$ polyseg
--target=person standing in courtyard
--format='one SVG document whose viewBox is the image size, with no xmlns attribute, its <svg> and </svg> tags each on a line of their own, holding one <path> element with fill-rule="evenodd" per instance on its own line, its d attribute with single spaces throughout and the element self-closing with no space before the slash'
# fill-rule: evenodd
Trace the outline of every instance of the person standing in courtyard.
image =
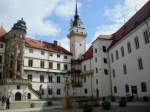
<svg viewBox="0 0 150 112">
<path fill-rule="evenodd" d="M 2 110 L 6 109 L 5 108 L 5 104 L 6 100 L 5 96 L 2 96 L 2 100 L 1 98 L 2 104 Z"/>
<path fill-rule="evenodd" d="M 10 101 L 9 96 L 6 100 L 6 109 L 10 109 Z"/>
</svg>

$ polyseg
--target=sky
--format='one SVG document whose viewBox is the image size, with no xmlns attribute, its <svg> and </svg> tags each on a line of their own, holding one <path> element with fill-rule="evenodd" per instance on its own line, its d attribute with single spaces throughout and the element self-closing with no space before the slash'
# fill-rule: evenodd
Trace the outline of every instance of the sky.
<svg viewBox="0 0 150 112">
<path fill-rule="evenodd" d="M 67 37 L 68 32 L 69 34 L 70 22 L 73 17 L 75 13 L 75 0 L 0 0 L 0 24 L 8 31 L 12 28 L 13 24 L 23 17 L 25 22 L 26 22 L 27 28 L 27 36 L 40 40 L 51 42 L 55 40 L 57 40 L 61 46 L 62 46 L 69 50 L 69 41 Z M 88 33 L 87 40 L 87 48 L 91 45 L 92 41 L 99 35 L 101 34 L 105 34 L 109 35 L 115 32 L 144 5 L 148 0 L 78 0 L 78 9 L 79 15 L 86 29 L 87 35 Z"/>
</svg>

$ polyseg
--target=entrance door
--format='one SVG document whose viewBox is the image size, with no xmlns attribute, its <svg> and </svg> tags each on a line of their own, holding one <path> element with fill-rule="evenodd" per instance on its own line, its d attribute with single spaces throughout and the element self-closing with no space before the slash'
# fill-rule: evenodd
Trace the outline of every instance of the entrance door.
<svg viewBox="0 0 150 112">
<path fill-rule="evenodd" d="M 99 91 L 100 90 L 96 89 L 96 95 L 98 99 L 99 97 Z"/>
<path fill-rule="evenodd" d="M 132 96 L 137 96 L 137 86 L 131 86 L 132 94 Z"/>
<path fill-rule="evenodd" d="M 21 93 L 19 92 L 18 91 L 15 95 L 15 100 L 17 101 L 21 101 Z"/>
</svg>

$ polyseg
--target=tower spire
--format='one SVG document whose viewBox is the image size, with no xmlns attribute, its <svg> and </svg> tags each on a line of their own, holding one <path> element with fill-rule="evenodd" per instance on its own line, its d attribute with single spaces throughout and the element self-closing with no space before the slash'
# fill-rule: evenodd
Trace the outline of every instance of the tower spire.
<svg viewBox="0 0 150 112">
<path fill-rule="evenodd" d="M 77 0 L 76 0 L 76 4 L 75 15 L 78 15 L 78 11 Z"/>
</svg>

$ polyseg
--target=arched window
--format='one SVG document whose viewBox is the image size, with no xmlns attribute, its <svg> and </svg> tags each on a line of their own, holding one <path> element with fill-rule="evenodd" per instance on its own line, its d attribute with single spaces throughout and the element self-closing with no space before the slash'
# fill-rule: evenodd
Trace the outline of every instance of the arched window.
<svg viewBox="0 0 150 112">
<path fill-rule="evenodd" d="M 114 93 L 117 93 L 117 88 L 118 87 L 114 86 Z"/>
</svg>

